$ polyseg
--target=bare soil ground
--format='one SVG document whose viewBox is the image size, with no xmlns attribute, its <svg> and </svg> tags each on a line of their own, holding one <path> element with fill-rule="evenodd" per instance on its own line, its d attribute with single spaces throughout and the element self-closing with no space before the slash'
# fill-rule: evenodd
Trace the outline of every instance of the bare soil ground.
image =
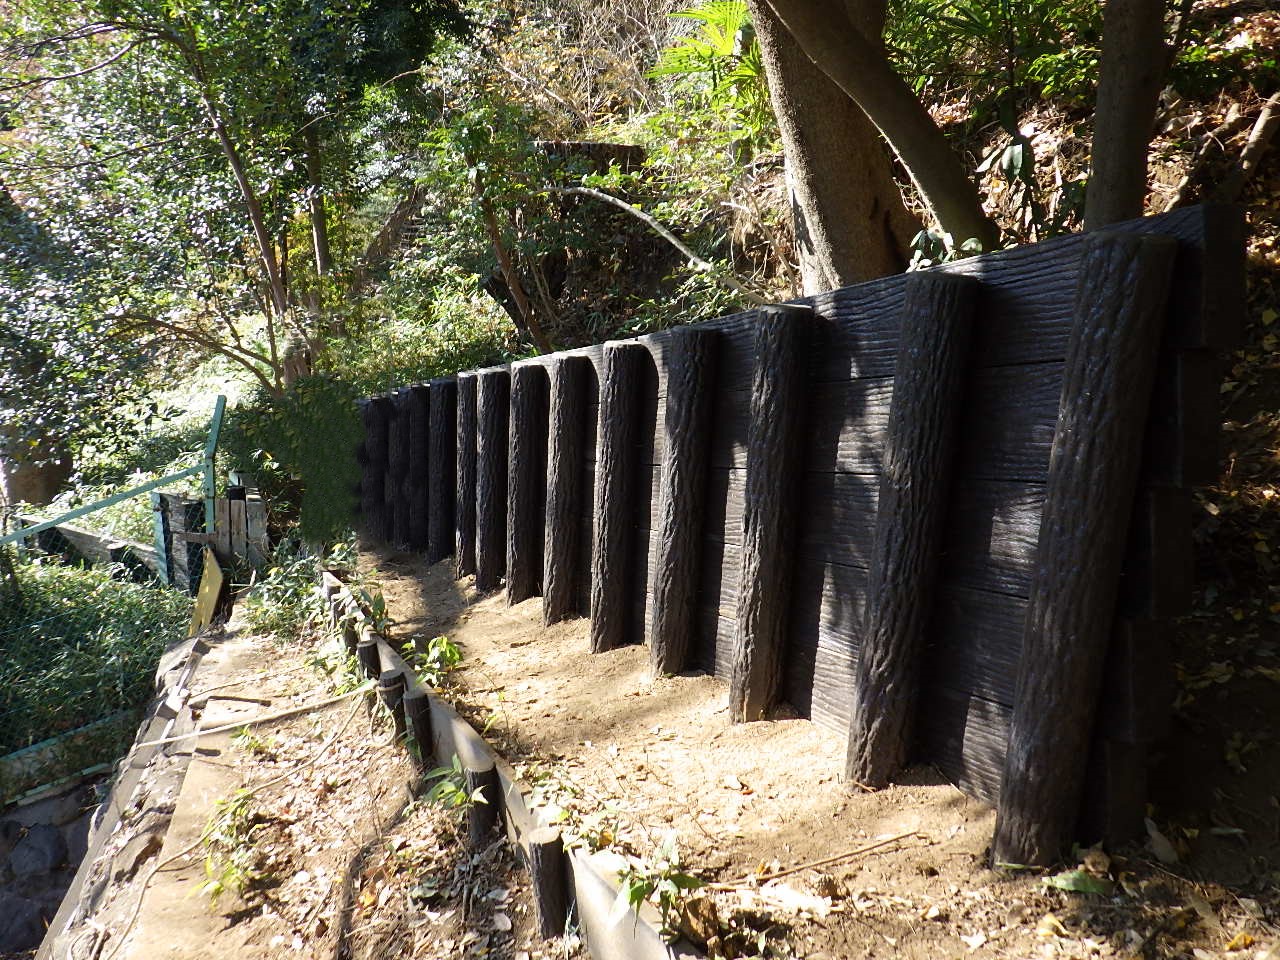
<svg viewBox="0 0 1280 960">
<path fill-rule="evenodd" d="M 634 871 L 652 873 L 673 838 L 681 855 L 678 871 L 706 881 L 679 926 L 722 957 L 1237 957 L 1280 958 L 1275 887 L 1250 883 L 1227 885 L 1172 858 L 1187 851 L 1161 832 L 1148 849 L 1082 851 L 1079 864 L 1065 864 L 1057 882 L 1109 891 L 1079 894 L 1054 887 L 1039 873 L 996 872 L 987 866 L 994 812 L 945 783 L 931 768 L 912 768 L 899 784 L 879 793 L 848 792 L 837 776 L 843 765 L 843 740 L 799 718 L 731 725 L 723 683 L 704 675 L 650 678 L 645 647 L 630 647 L 595 656 L 587 652 L 585 620 L 543 628 L 538 599 L 507 608 L 502 594 L 479 598 L 468 581 L 455 583 L 449 561 L 430 567 L 410 554 L 365 555 L 396 619 L 391 634 L 408 645 L 445 633 L 465 653 L 452 696 L 527 779 L 547 815 L 584 846 L 610 848 L 630 858 Z"/>
</svg>

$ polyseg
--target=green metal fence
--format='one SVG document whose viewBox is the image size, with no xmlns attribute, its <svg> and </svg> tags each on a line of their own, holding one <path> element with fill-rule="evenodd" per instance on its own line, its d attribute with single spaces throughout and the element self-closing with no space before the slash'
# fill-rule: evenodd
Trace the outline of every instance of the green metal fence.
<svg viewBox="0 0 1280 960">
<path fill-rule="evenodd" d="M 92 566 L 67 564 L 63 560 L 85 556 L 85 532 L 72 524 L 93 527 L 93 514 L 134 497 L 147 497 L 190 476 L 203 475 L 205 531 L 213 530 L 214 464 L 226 400 L 219 395 L 199 463 L 46 520 L 20 519 L 16 528 L 0 537 L 0 804 L 14 799 L 29 789 L 79 771 L 111 763 L 127 749 L 152 688 L 155 667 L 166 646 L 184 636 L 191 612 L 191 597 L 177 590 L 157 587 L 156 579 L 167 585 L 170 568 L 163 510 L 156 513 L 154 554 L 141 560 L 127 544 L 117 550 L 109 543 L 97 551 L 99 562 Z M 189 517 L 185 529 L 198 528 L 200 517 Z"/>
</svg>

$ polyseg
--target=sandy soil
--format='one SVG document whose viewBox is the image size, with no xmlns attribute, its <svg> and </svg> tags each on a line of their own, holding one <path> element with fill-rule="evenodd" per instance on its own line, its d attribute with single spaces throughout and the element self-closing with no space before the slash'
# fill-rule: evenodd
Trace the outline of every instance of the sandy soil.
<svg viewBox="0 0 1280 960">
<path fill-rule="evenodd" d="M 1196 883 L 1138 850 L 1090 854 L 1086 873 L 1115 890 L 1111 896 L 1067 892 L 1045 885 L 1042 876 L 991 871 L 986 865 L 995 812 L 958 792 L 930 768 L 913 768 L 896 785 L 879 793 L 848 792 L 841 780 L 843 740 L 799 718 L 731 725 L 724 683 L 703 674 L 653 679 L 649 674 L 646 647 L 630 647 L 592 656 L 584 619 L 543 628 L 538 598 L 508 608 L 501 593 L 480 598 L 469 580 L 455 583 L 449 560 L 430 568 L 412 555 L 383 553 L 365 556 L 397 622 L 391 633 L 409 645 L 446 633 L 464 650 L 458 674 L 460 706 L 518 767 L 551 818 L 585 845 L 624 852 L 643 870 L 673 836 L 681 854 L 681 870 L 711 883 L 696 896 L 715 905 L 695 908 L 684 928 L 725 956 L 848 957 L 1232 956 L 1280 958 L 1266 906 L 1214 884 Z"/>
</svg>

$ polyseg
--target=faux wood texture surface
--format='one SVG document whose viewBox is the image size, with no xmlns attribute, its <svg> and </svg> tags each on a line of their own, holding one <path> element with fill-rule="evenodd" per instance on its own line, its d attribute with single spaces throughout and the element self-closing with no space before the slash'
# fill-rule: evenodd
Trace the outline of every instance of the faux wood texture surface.
<svg viewBox="0 0 1280 960">
<path fill-rule="evenodd" d="M 407 399 L 408 467 L 404 483 L 408 502 L 408 546 L 415 551 L 427 550 L 428 545 L 429 513 L 431 506 L 431 492 L 429 488 L 430 437 L 431 423 L 431 391 L 427 385 L 414 385 L 408 389 Z"/>
<path fill-rule="evenodd" d="M 474 373 L 460 373 L 457 379 L 456 477 L 455 500 L 455 551 L 456 573 L 459 578 L 475 573 L 476 523 L 477 379 Z"/>
<path fill-rule="evenodd" d="M 1070 237 L 935 268 L 935 272 L 972 276 L 982 283 L 960 428 L 965 442 L 957 465 L 925 656 L 921 719 L 915 757 L 934 762 L 969 791 L 992 801 L 998 796 L 1026 606 L 1031 587 L 1074 301 L 1088 237 Z M 811 382 L 796 491 L 806 507 L 798 518 L 793 597 L 781 694 L 802 713 L 843 732 L 849 720 L 870 560 L 905 281 L 899 276 L 823 294 L 808 301 L 816 308 L 801 366 Z M 1213 346 L 1232 343 L 1238 331 L 1243 258 L 1238 212 L 1191 207 L 1163 217 L 1117 226 L 1114 230 L 1163 234 L 1179 240 L 1155 396 L 1160 406 L 1144 441 L 1143 482 L 1169 487 L 1209 475 L 1214 470 L 1216 419 L 1203 394 L 1214 387 Z M 754 346 L 752 312 L 697 325 L 720 337 L 693 663 L 729 678 L 737 614 Z M 648 531 L 661 526 L 658 471 L 649 467 L 650 497 L 636 497 L 630 558 L 645 565 L 631 580 L 633 592 L 657 581 L 657 537 Z M 572 355 L 590 365 L 581 473 L 584 492 L 594 488 L 602 346 L 537 359 L 546 366 Z M 666 405 L 670 331 L 642 338 L 656 365 L 654 390 L 642 389 L 640 423 Z M 595 536 L 592 497 L 583 495 L 577 531 L 584 554 Z M 624 635 L 653 611 L 643 596 L 623 602 Z M 640 444 L 640 461 L 661 465 L 666 443 L 661 433 Z M 1133 542 L 1166 543 L 1170 526 L 1153 525 L 1145 535 L 1138 520 Z M 1132 597 L 1140 568 L 1126 559 L 1123 597 Z M 578 589 L 584 597 L 590 589 L 590 563 L 579 566 Z"/>
<path fill-rule="evenodd" d="M 547 447 L 547 481 L 544 540 L 543 604 L 544 622 L 548 625 L 586 612 L 585 595 L 581 588 L 589 567 L 590 530 L 584 535 L 582 517 L 590 512 L 591 488 L 587 483 L 585 452 L 588 431 L 594 435 L 594 423 L 588 423 L 587 384 L 595 378 L 589 359 L 581 357 L 563 357 L 548 365 L 549 383 L 549 416 Z"/>
<path fill-rule="evenodd" d="M 950 495 L 959 420 L 978 283 L 972 280 L 938 274 L 910 277 L 901 323 L 891 412 L 882 470 L 869 577 L 867 620 L 855 672 L 855 692 L 846 766 L 847 780 L 875 788 L 882 787 L 907 764 L 919 685 L 919 663 L 932 610 L 922 599 L 933 596 Z"/>
<path fill-rule="evenodd" d="M 675 331 L 666 342 L 666 393 L 662 426 L 665 453 L 659 475 L 656 556 L 649 578 L 652 587 L 653 607 L 650 640 L 651 665 L 655 674 L 677 673 L 686 669 L 696 627 L 697 586 L 703 542 L 703 519 L 706 513 L 707 477 L 711 446 L 711 419 L 718 335 L 714 332 L 687 328 Z"/>
<path fill-rule="evenodd" d="M 490 369 L 477 376 L 476 589 L 485 593 L 498 588 L 505 573 L 508 478 L 508 446 L 510 375 L 506 370 Z"/>
<path fill-rule="evenodd" d="M 761 309 L 755 324 L 755 367 L 752 384 L 740 570 L 737 603 L 737 632 L 734 643 L 729 702 L 730 716 L 737 721 L 764 719 L 777 700 L 790 610 L 792 570 L 798 502 L 796 487 L 803 412 L 809 401 L 803 361 L 810 312 L 806 309 Z"/>
<path fill-rule="evenodd" d="M 455 548 L 455 513 L 457 453 L 457 383 L 450 379 L 441 379 L 430 382 L 428 493 L 429 507 L 427 549 L 429 563 L 436 563 L 453 553 Z"/>
<path fill-rule="evenodd" d="M 632 599 L 641 595 L 637 589 L 633 552 L 636 539 L 637 473 L 645 368 L 653 365 L 647 348 L 636 342 L 607 343 L 604 353 L 604 370 L 600 383 L 600 405 L 594 499 L 594 533 L 590 595 L 591 649 L 594 653 L 615 648 L 631 641 L 633 620 Z"/>
<path fill-rule="evenodd" d="M 549 383 L 545 370 L 537 365 L 519 365 L 511 370 L 507 546 L 507 603 L 513 605 L 542 592 L 544 525 L 546 501 L 546 474 L 548 401 Z"/>
<path fill-rule="evenodd" d="M 1079 809 L 1089 739 L 1115 603 L 1128 516 L 1138 478 L 1139 460 L 1176 244 L 1169 239 L 1098 233 L 1089 239 L 1079 287 L 1037 551 L 1035 581 L 1027 616 L 993 850 L 996 862 L 1048 865 L 1065 852 Z"/>
</svg>

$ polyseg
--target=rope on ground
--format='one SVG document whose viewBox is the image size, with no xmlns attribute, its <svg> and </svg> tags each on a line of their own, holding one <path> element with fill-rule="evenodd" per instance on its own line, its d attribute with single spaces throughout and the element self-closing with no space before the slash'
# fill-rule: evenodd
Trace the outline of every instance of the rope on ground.
<svg viewBox="0 0 1280 960">
<path fill-rule="evenodd" d="M 928 838 L 914 830 L 883 839 L 862 847 L 781 870 L 758 875 L 751 875 L 738 882 L 714 883 L 706 885 L 709 889 L 720 890 L 732 890 L 755 885 L 808 870 L 830 865 L 848 859 L 872 852 L 876 850 L 911 837 Z"/>
<path fill-rule="evenodd" d="M 213 728 L 198 728 L 186 733 L 145 742 L 139 745 L 134 749 L 167 745 L 203 735 L 233 731 L 319 709 L 329 706 L 371 690 L 374 686 L 373 681 L 366 681 L 354 690 L 320 701 L 306 704 L 286 710 L 263 714 Z"/>
<path fill-rule="evenodd" d="M 189 855 L 202 845 L 205 839 L 201 836 L 181 850 L 152 867 L 141 884 L 133 909 L 114 947 L 102 960 L 113 960 L 136 924 L 147 889 L 158 872 L 173 863 Z M 339 728 L 334 733 L 309 759 L 279 775 L 248 789 L 244 796 L 253 796 L 270 787 L 294 776 L 318 762 L 336 742 L 353 720 L 362 702 L 357 700 Z M 332 703 L 371 690 L 372 682 L 366 682 L 353 691 L 327 702 Z M 299 713 L 309 708 L 299 708 L 289 713 Z"/>
</svg>

